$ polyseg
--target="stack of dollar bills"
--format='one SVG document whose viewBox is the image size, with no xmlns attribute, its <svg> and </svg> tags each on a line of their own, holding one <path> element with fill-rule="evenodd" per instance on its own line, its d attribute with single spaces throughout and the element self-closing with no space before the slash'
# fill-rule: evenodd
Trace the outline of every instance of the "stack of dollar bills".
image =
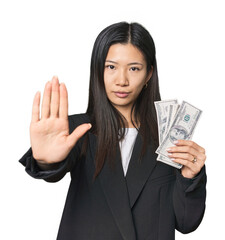
<svg viewBox="0 0 225 240">
<path fill-rule="evenodd" d="M 176 99 L 172 100 L 159 101 L 155 102 L 155 106 L 157 115 L 158 128 L 159 140 L 159 146 L 156 151 L 158 155 L 157 160 L 163 162 L 179 169 L 183 166 L 182 165 L 174 162 L 168 157 L 167 149 L 170 147 L 175 145 L 174 142 L 180 139 L 189 140 L 192 138 L 194 130 L 201 115 L 202 111 L 190 104 L 184 101 L 179 105 L 177 100 Z"/>
</svg>

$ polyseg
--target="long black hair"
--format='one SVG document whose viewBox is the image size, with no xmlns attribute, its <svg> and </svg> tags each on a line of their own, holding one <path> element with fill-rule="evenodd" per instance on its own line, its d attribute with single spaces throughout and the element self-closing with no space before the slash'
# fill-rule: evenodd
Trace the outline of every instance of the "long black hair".
<svg viewBox="0 0 225 240">
<path fill-rule="evenodd" d="M 144 153 L 149 142 L 152 142 L 154 147 L 156 148 L 158 144 L 158 136 L 156 112 L 154 105 L 154 101 L 159 101 L 160 97 L 158 81 L 157 67 L 155 53 L 155 44 L 149 32 L 141 25 L 137 23 L 131 23 L 121 22 L 109 26 L 100 32 L 94 44 L 91 60 L 89 96 L 89 100 L 86 113 L 90 116 L 92 127 L 91 131 L 98 137 L 95 161 L 96 166 L 95 177 L 99 174 L 107 158 L 113 162 L 115 155 L 118 142 L 124 137 L 127 122 L 125 118 L 108 100 L 104 84 L 104 76 L 105 62 L 110 46 L 118 43 L 125 44 L 130 43 L 139 49 L 144 56 L 147 63 L 147 73 L 153 68 L 153 74 L 146 88 L 144 87 L 133 105 L 132 110 L 135 118 L 131 120 L 135 128 L 139 119 L 140 127 L 139 131 L 143 140 L 142 152 L 140 158 Z"/>
</svg>

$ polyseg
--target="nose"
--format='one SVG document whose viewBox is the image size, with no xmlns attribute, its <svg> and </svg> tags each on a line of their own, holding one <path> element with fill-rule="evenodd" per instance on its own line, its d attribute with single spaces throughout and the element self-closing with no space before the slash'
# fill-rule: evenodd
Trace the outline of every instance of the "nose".
<svg viewBox="0 0 225 240">
<path fill-rule="evenodd" d="M 119 72 L 117 76 L 115 81 L 116 85 L 122 86 L 126 86 L 129 85 L 129 82 L 125 71 L 123 70 L 119 71 Z"/>
</svg>

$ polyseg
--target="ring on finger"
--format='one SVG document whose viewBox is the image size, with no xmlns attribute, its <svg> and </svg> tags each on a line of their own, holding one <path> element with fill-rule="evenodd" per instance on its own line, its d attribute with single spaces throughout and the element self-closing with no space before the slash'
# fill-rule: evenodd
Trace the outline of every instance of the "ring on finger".
<svg viewBox="0 0 225 240">
<path fill-rule="evenodd" d="M 197 158 L 195 156 L 192 161 L 192 163 L 196 163 L 197 162 Z"/>
</svg>

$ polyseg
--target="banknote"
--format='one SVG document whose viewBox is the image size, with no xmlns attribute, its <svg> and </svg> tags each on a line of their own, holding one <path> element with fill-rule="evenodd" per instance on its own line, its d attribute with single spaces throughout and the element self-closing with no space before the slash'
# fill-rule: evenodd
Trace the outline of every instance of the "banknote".
<svg viewBox="0 0 225 240">
<path fill-rule="evenodd" d="M 169 107 L 169 114 L 167 123 L 166 134 L 170 128 L 172 124 L 174 119 L 179 107 L 179 104 L 170 104 Z"/>
<path fill-rule="evenodd" d="M 158 126 L 159 136 L 159 144 L 162 142 L 166 135 L 166 134 L 170 127 L 173 121 L 175 115 L 179 106 L 176 99 L 171 100 L 161 101 L 155 102 L 155 104 L 157 115 Z M 168 157 L 163 156 L 159 154 L 159 155 L 157 158 L 157 160 L 165 163 L 177 168 L 181 168 L 183 166 L 170 160 L 170 158 Z"/>
<path fill-rule="evenodd" d="M 157 115 L 158 128 L 159 136 L 159 144 L 161 144 L 164 139 L 166 135 L 168 130 L 169 130 L 172 123 L 179 107 L 179 104 L 178 104 L 176 99 L 171 100 L 159 101 L 155 102 L 155 106 Z M 182 166 L 183 165 L 171 161 L 169 157 L 163 156 L 159 154 L 157 158 L 157 160 L 165 163 L 172 166 L 177 168 L 181 168 Z"/>
<path fill-rule="evenodd" d="M 180 107 L 179 108 L 174 120 L 172 124 L 165 137 L 155 152 L 166 158 L 168 153 L 167 150 L 169 147 L 174 146 L 174 141 L 181 139 L 190 140 L 192 137 L 196 126 L 202 113 L 203 112 L 199 109 L 188 103 L 184 101 L 183 101 Z"/>
<path fill-rule="evenodd" d="M 159 144 L 161 144 L 161 143 L 165 137 L 168 130 L 169 125 L 171 120 L 173 108 L 174 105 L 178 105 L 176 99 L 171 100 L 159 101 L 154 102 L 156 110 L 157 116 L 158 129 L 159 139 Z M 175 110 L 175 107 L 174 108 Z"/>
</svg>

